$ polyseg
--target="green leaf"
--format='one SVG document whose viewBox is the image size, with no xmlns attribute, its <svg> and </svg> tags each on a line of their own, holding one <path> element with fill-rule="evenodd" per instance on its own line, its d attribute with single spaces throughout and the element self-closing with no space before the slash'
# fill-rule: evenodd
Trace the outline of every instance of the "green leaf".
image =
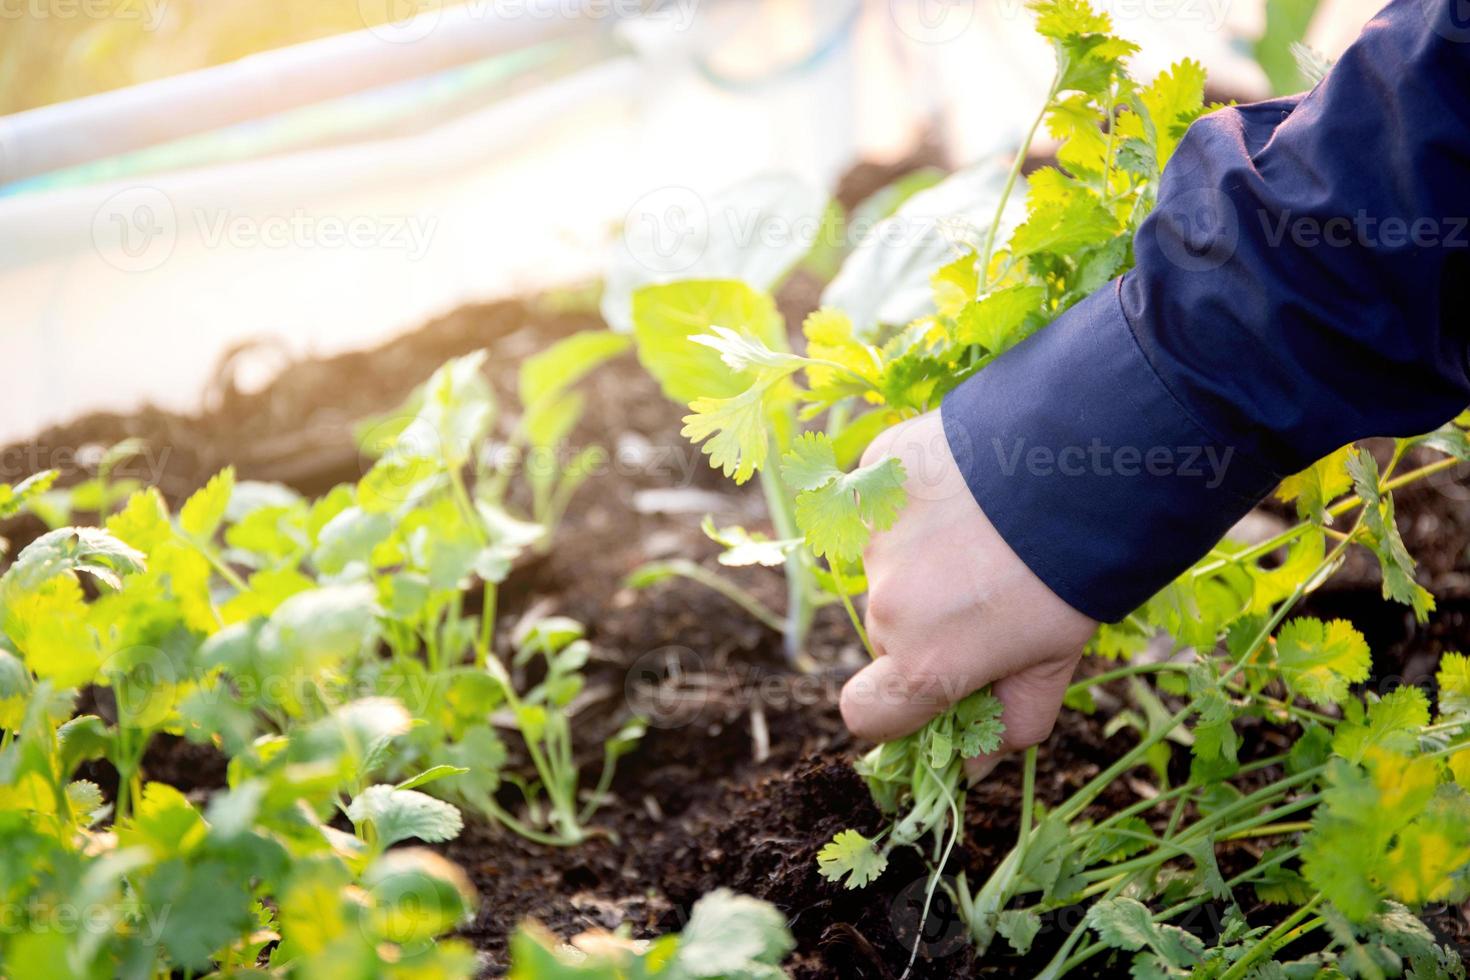
<svg viewBox="0 0 1470 980">
<path fill-rule="evenodd" d="M 1425 622 L 1435 607 L 1434 597 L 1414 579 L 1415 563 L 1405 547 L 1397 527 L 1392 496 L 1383 494 L 1380 488 L 1380 476 L 1376 459 L 1364 450 L 1352 449 L 1347 465 L 1357 492 L 1364 503 L 1362 517 L 1367 533 L 1367 543 L 1378 558 L 1383 578 L 1383 597 L 1411 606 L 1419 623 Z"/>
<path fill-rule="evenodd" d="M 743 483 L 763 466 L 769 451 L 769 439 L 766 427 L 766 397 L 771 386 L 767 384 L 756 384 L 740 395 L 726 399 L 698 399 L 691 403 L 692 414 L 685 417 L 681 434 L 697 444 L 708 439 L 702 450 L 710 456 L 711 466 L 720 469 L 725 476 L 734 478 L 737 483 Z"/>
<path fill-rule="evenodd" d="M 346 810 L 346 815 L 357 826 L 371 825 L 381 849 L 413 837 L 432 844 L 456 838 L 464 825 L 459 810 L 451 804 L 411 789 L 400 789 L 391 785 L 379 784 L 369 787 L 354 798 Z"/>
<path fill-rule="evenodd" d="M 788 486 L 797 492 L 795 511 L 797 521 L 815 555 L 841 562 L 854 562 L 860 558 L 872 531 L 886 530 L 893 525 L 906 499 L 904 465 L 894 456 L 844 474 L 837 465 L 833 447 L 824 433 L 805 433 L 797 438 L 783 460 L 783 476 Z"/>
<path fill-rule="evenodd" d="M 212 539 L 224 518 L 235 484 L 235 475 L 233 467 L 227 467 L 210 479 L 205 485 L 186 500 L 179 512 L 179 524 L 182 531 L 192 539 L 202 542 Z"/>
<path fill-rule="evenodd" d="M 1304 470 L 1284 480 L 1276 490 L 1276 497 L 1286 503 L 1295 502 L 1298 516 L 1318 524 L 1332 524 L 1331 518 L 1325 511 L 1326 506 L 1353 488 L 1353 479 L 1347 468 L 1349 457 L 1355 446 L 1348 444 Z"/>
<path fill-rule="evenodd" d="M 887 856 L 876 849 L 873 841 L 855 830 L 847 829 L 840 832 L 818 852 L 818 863 L 821 876 L 830 881 L 843 880 L 847 889 L 864 887 L 881 875 L 887 865 Z"/>
<path fill-rule="evenodd" d="M 1122 230 L 1118 221 L 1095 197 L 1085 193 L 1077 193 L 1062 201 L 1047 201 L 1033 208 L 1026 221 L 1016 230 L 1009 244 L 1010 251 L 1018 258 L 1030 256 L 1043 252 L 1068 253 L 1085 247 L 1107 243 Z"/>
<path fill-rule="evenodd" d="M 966 697 L 954 709 L 959 730 L 959 752 L 962 758 L 971 758 L 995 752 L 1000 748 L 1005 729 L 1002 719 L 1003 703 L 985 688 Z"/>
<path fill-rule="evenodd" d="M 72 527 L 53 530 L 36 539 L 22 551 L 0 581 L 4 595 L 11 596 L 36 589 L 54 577 L 75 572 L 85 572 L 114 588 L 121 588 L 121 576 L 143 572 L 145 560 L 143 553 L 105 531 L 89 527 Z"/>
<path fill-rule="evenodd" d="M 773 350 L 761 340 L 725 327 L 711 324 L 709 333 L 695 335 L 690 338 L 692 342 L 709 348 L 718 354 L 722 363 L 732 371 L 762 373 L 771 371 L 789 374 L 806 366 L 807 359 L 791 353 Z"/>
<path fill-rule="evenodd" d="M 1339 704 L 1347 698 L 1349 685 L 1362 682 L 1368 678 L 1371 665 L 1371 655 L 1365 638 L 1347 620 L 1334 620 L 1325 624 L 1313 618 L 1297 618 L 1281 627 L 1275 640 L 1275 648 L 1282 679 L 1290 690 L 1308 700 L 1321 704 Z"/>
<path fill-rule="evenodd" d="M 1447 652 L 1442 656 L 1436 676 L 1438 691 L 1438 710 L 1442 716 L 1457 716 L 1470 714 L 1470 658 L 1458 652 Z"/>
<path fill-rule="evenodd" d="M 0 483 L 0 520 L 6 519 L 18 513 L 32 500 L 49 489 L 59 475 L 59 471 L 52 469 L 33 474 L 15 485 Z"/>
<path fill-rule="evenodd" d="M 376 935 L 398 944 L 413 944 L 426 942 L 464 923 L 473 913 L 476 903 L 475 891 L 462 870 L 441 856 L 425 848 L 394 849 L 378 858 L 364 871 L 361 882 L 368 902 L 362 922 Z M 321 927 L 316 923 L 302 926 L 315 930 Z"/>
<path fill-rule="evenodd" d="M 1035 938 L 1041 927 L 1041 919 L 1037 913 L 1028 909 L 1012 909 L 1001 912 L 997 921 L 997 931 L 1005 938 L 1016 953 L 1023 956 L 1029 953 Z"/>
<path fill-rule="evenodd" d="M 1084 855 L 1084 863 L 1113 862 L 1124 860 L 1148 848 L 1155 835 L 1151 827 L 1139 817 L 1129 817 L 1119 821 L 1111 828 L 1106 827 L 1094 830 Z"/>
<path fill-rule="evenodd" d="M 1203 943 L 1194 935 L 1174 926 L 1155 923 L 1147 907 L 1132 898 L 1116 897 L 1101 900 L 1089 909 L 1085 920 L 1107 947 L 1137 952 L 1147 946 L 1165 963 L 1178 969 L 1188 969 L 1200 963 L 1204 952 Z"/>
<path fill-rule="evenodd" d="M 400 790 L 410 790 L 441 779 L 469 773 L 469 768 L 441 764 L 433 766 L 415 775 L 396 784 L 394 788 Z"/>
<path fill-rule="evenodd" d="M 1258 900 L 1264 903 L 1271 904 L 1301 906 L 1308 902 L 1314 894 L 1314 890 L 1310 883 L 1298 872 L 1278 865 L 1263 873 L 1252 885 Z"/>
<path fill-rule="evenodd" d="M 1003 353 L 1024 337 L 1022 327 L 1027 318 L 1038 311 L 1045 299 L 1045 290 L 1038 286 L 1017 285 L 999 289 L 966 306 L 958 315 L 956 339 L 961 344 L 979 344 L 989 352 L 996 354 Z"/>
<path fill-rule="evenodd" d="M 281 668 L 289 674 L 295 669 L 312 675 L 333 668 L 361 651 L 375 632 L 377 605 L 376 589 L 366 584 L 327 587 L 295 594 L 279 605 L 261 631 L 258 641 L 258 650 L 265 664 Z"/>
<path fill-rule="evenodd" d="M 731 567 L 743 567 L 757 564 L 768 567 L 781 566 L 794 547 L 800 544 L 800 539 L 776 541 L 759 532 L 752 533 L 739 526 L 716 527 L 711 517 L 707 516 L 702 521 L 701 528 L 707 537 L 726 548 L 717 558 L 721 564 Z"/>
<path fill-rule="evenodd" d="M 1162 73 L 1148 86 L 1139 93 L 1139 101 L 1147 112 L 1152 132 L 1151 144 L 1154 149 L 1157 168 L 1161 173 L 1169 162 L 1187 127 L 1202 111 L 1206 75 L 1203 66 L 1198 62 L 1187 59 L 1172 66 L 1170 70 Z"/>
<path fill-rule="evenodd" d="M 1418 730 L 1429 723 L 1429 707 L 1426 695 L 1418 687 L 1400 686 L 1370 705 L 1364 719 L 1362 711 L 1355 702 L 1349 702 L 1347 717 L 1335 730 L 1332 745 L 1334 753 L 1355 762 L 1360 761 L 1371 748 L 1383 748 L 1399 751 L 1410 751 L 1417 745 Z"/>
<path fill-rule="evenodd" d="M 751 336 L 772 348 L 780 348 L 783 324 L 772 297 L 737 281 L 687 281 L 643 287 L 633 294 L 634 332 L 640 361 L 659 383 L 668 399 L 686 404 L 698 399 L 719 399 L 733 396 L 748 388 L 748 381 L 730 372 L 715 351 L 692 342 L 694 336 L 708 333 L 716 325 Z"/>
<path fill-rule="evenodd" d="M 573 334 L 523 361 L 519 372 L 518 385 L 520 402 L 528 408 L 559 394 L 578 382 L 606 362 L 628 350 L 632 345 L 632 338 L 606 330 L 590 330 Z"/>
<path fill-rule="evenodd" d="M 699 979 L 776 978 L 784 975 L 776 968 L 796 945 L 783 915 L 771 904 L 721 888 L 697 900 L 682 932 L 671 973 Z"/>
<path fill-rule="evenodd" d="M 1087 911 L 1086 922 L 1097 934 L 1100 940 L 1108 947 L 1128 951 L 1137 951 L 1150 944 L 1155 932 L 1151 914 L 1146 906 L 1134 899 L 1122 897 L 1100 900 Z"/>
<path fill-rule="evenodd" d="M 1292 51 L 1294 45 L 1303 40 L 1319 5 L 1320 0 L 1266 0 L 1266 29 L 1254 46 L 1254 55 L 1269 79 L 1273 94 L 1286 95 L 1299 92 L 1310 86 L 1308 80 L 1302 75 Z"/>
</svg>

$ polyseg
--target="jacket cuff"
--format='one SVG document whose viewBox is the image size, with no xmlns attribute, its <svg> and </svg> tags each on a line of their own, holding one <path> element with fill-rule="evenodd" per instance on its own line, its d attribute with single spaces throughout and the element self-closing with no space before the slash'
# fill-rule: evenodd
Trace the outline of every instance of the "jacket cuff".
<svg viewBox="0 0 1470 980">
<path fill-rule="evenodd" d="M 948 445 L 974 497 L 998 532 L 1028 567 L 1070 606 L 1098 621 L 1115 622 L 1125 617 L 1207 552 L 1233 524 L 1274 488 L 1282 477 L 1238 448 L 1225 433 L 1213 434 L 1196 422 L 1147 360 L 1123 312 L 1119 280 L 1080 303 L 948 394 L 940 410 Z"/>
</svg>

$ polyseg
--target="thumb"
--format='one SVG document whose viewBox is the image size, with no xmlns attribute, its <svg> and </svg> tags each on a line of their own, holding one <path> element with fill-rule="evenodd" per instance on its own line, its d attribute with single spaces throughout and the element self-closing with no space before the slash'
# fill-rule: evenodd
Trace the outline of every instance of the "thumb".
<svg viewBox="0 0 1470 980">
<path fill-rule="evenodd" d="M 1000 748 L 995 752 L 966 760 L 966 770 L 972 782 L 982 781 L 1006 755 L 1044 742 L 1051 734 L 1080 656 L 1036 664 L 995 682 L 991 690 L 1004 706 L 1001 716 L 1005 729 Z"/>
<path fill-rule="evenodd" d="M 840 707 L 845 724 L 857 737 L 880 742 L 893 740 L 917 730 L 962 698 L 990 682 L 993 678 L 982 673 L 980 664 L 966 665 L 968 669 L 947 666 L 943 669 L 925 666 L 899 656 L 884 655 L 869 664 L 843 686 Z"/>
</svg>

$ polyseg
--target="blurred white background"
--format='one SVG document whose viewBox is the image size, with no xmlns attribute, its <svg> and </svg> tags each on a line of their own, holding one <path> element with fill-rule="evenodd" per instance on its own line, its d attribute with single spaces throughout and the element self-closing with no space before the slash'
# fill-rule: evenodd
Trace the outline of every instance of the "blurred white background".
<svg viewBox="0 0 1470 980">
<path fill-rule="evenodd" d="M 0 393 L 0 443 L 24 439 L 44 426 L 97 409 L 126 410 L 147 400 L 179 411 L 195 411 L 221 352 L 248 338 L 270 337 L 295 356 L 371 345 L 463 304 L 586 282 L 604 270 L 630 214 L 698 212 L 731 184 L 779 172 L 770 207 L 815 216 L 840 175 L 858 161 L 902 158 L 927 136 L 955 166 L 1006 154 L 1031 122 L 1050 78 L 1051 58 L 1021 0 L 670 0 L 643 14 L 617 0 L 473 0 L 395 20 L 386 12 L 363 13 L 359 30 L 0 117 L 0 343 L 12 368 Z M 1145 78 L 1184 56 L 1206 64 L 1214 96 L 1251 100 L 1272 90 L 1251 49 L 1266 28 L 1266 0 L 1100 0 L 1121 33 L 1141 44 L 1134 74 Z M 1375 0 L 1321 0 L 1311 17 L 1305 41 L 1329 56 L 1342 50 L 1379 5 Z M 166 30 L 168 0 L 120 6 L 140 18 L 142 46 L 181 43 Z M 17 86 L 18 45 L 0 46 L 0 77 Z M 44 37 L 48 24 L 28 23 L 31 35 Z"/>
</svg>

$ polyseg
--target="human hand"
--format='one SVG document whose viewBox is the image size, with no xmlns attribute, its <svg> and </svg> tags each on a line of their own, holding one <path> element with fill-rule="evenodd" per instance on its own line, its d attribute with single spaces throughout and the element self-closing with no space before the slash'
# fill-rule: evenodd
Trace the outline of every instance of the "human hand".
<svg viewBox="0 0 1470 980">
<path fill-rule="evenodd" d="M 937 411 L 885 431 L 865 452 L 863 464 L 894 454 L 906 468 L 908 501 L 893 528 L 874 536 L 864 556 L 869 588 L 865 627 L 878 658 L 850 680 L 842 691 L 841 708 L 846 725 L 857 736 L 883 742 L 911 733 L 971 692 L 988 685 L 1003 704 L 1004 740 L 998 752 L 966 762 L 971 779 L 984 778 L 1004 754 L 1040 743 L 1049 736 L 1082 650 L 1098 624 L 1062 601 L 1011 550 L 976 503 L 950 451 Z"/>
</svg>

